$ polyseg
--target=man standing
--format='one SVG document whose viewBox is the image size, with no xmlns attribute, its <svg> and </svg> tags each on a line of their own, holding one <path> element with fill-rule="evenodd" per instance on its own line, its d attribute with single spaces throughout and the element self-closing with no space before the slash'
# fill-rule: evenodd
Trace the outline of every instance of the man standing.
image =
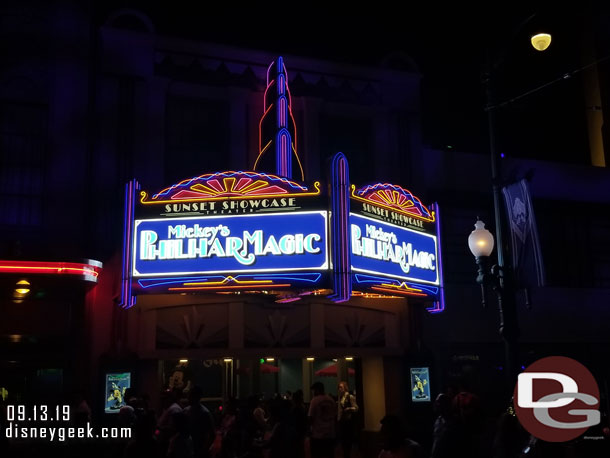
<svg viewBox="0 0 610 458">
<path fill-rule="evenodd" d="M 203 395 L 203 390 L 200 386 L 196 385 L 189 392 L 189 405 L 183 410 L 187 418 L 193 443 L 194 458 L 208 458 L 210 455 L 209 450 L 215 438 L 214 421 L 211 412 L 200 402 Z"/>
<path fill-rule="evenodd" d="M 311 436 L 310 445 L 312 458 L 334 458 L 335 424 L 337 413 L 336 403 L 331 397 L 325 394 L 324 385 L 320 382 L 316 382 L 311 387 L 313 394 L 309 409 L 309 416 L 311 428 Z"/>
</svg>

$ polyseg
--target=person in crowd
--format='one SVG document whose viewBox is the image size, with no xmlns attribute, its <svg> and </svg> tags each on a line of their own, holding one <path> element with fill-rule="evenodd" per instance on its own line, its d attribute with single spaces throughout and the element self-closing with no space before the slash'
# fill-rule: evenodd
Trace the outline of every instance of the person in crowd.
<svg viewBox="0 0 610 458">
<path fill-rule="evenodd" d="M 307 413 L 304 402 L 304 395 L 303 391 L 299 389 L 294 392 L 292 396 L 292 404 L 290 412 L 290 420 L 292 423 L 295 436 L 294 448 L 292 455 L 296 458 L 305 458 L 305 440 L 307 433 L 308 426 Z"/>
<path fill-rule="evenodd" d="M 350 458 L 352 446 L 355 438 L 356 428 L 356 415 L 359 409 L 356 401 L 356 397 L 350 393 L 347 382 L 341 381 L 338 386 L 337 414 L 338 434 L 340 441 L 344 458 Z"/>
<path fill-rule="evenodd" d="M 481 412 L 480 399 L 474 394 L 469 392 L 461 391 L 452 399 L 451 415 L 445 430 L 436 443 L 433 458 L 446 458 L 458 456 L 466 456 L 470 458 L 487 458 L 490 454 L 483 432 L 484 431 Z"/>
<path fill-rule="evenodd" d="M 159 433 L 158 437 L 162 452 L 164 456 L 170 441 L 170 439 L 175 432 L 173 428 L 173 424 L 172 419 L 175 414 L 182 412 L 182 409 L 178 403 L 179 394 L 173 390 L 171 391 L 164 391 L 161 395 L 161 402 L 162 410 L 157 423 Z"/>
<path fill-rule="evenodd" d="M 240 458 L 251 458 L 258 455 L 253 453 L 255 443 L 259 444 L 262 440 L 265 431 L 260 429 L 259 425 L 255 419 L 253 413 L 259 402 L 259 396 L 249 396 L 246 400 L 242 400 L 239 407 L 235 425 L 236 431 L 238 432 L 237 437 L 239 441 L 239 447 L 235 450 Z M 260 456 L 260 446 L 255 450 Z"/>
<path fill-rule="evenodd" d="M 220 456 L 223 458 L 230 458 L 236 455 L 236 452 L 239 448 L 239 432 L 236 427 L 238 410 L 236 399 L 232 398 L 228 400 L 228 401 L 224 409 L 220 425 L 219 432 L 221 436 L 221 452 Z"/>
<path fill-rule="evenodd" d="M 386 415 L 381 421 L 380 433 L 382 441 L 382 449 L 377 458 L 423 458 L 423 451 L 421 446 L 413 440 L 407 438 L 405 434 L 403 424 L 399 416 L 393 415 Z M 462 455 L 455 455 L 456 457 Z"/>
<path fill-rule="evenodd" d="M 215 431 L 214 426 L 214 422 L 211 412 L 200 402 L 204 392 L 200 386 L 194 385 L 190 391 L 188 396 L 189 400 L 189 405 L 183 410 L 188 420 L 190 433 L 193 443 L 193 449 L 195 458 L 209 458 L 209 450 L 214 440 Z"/>
<path fill-rule="evenodd" d="M 290 401 L 283 399 L 274 399 L 269 404 L 271 430 L 268 439 L 261 444 L 261 448 L 269 448 L 269 458 L 285 458 L 292 457 L 294 453 L 294 449 L 295 433 L 293 425 L 289 418 L 290 408 Z"/>
<path fill-rule="evenodd" d="M 334 458 L 334 449 L 337 408 L 335 401 L 329 395 L 325 394 L 325 390 L 324 385 L 320 382 L 316 382 L 311 387 L 313 396 L 310 405 L 308 415 L 311 427 L 311 434 L 310 445 L 312 458 Z"/>
<path fill-rule="evenodd" d="M 135 425 L 136 417 L 135 409 L 129 405 L 125 405 L 120 408 L 118 418 L 120 427 L 127 427 L 131 428 Z"/>
<path fill-rule="evenodd" d="M 161 450 L 158 442 L 154 435 L 156 423 L 155 416 L 153 411 L 146 411 L 137 417 L 134 427 L 134 437 L 128 442 L 123 455 L 124 458 L 162 458 Z"/>
<path fill-rule="evenodd" d="M 521 455 L 521 451 L 527 447 L 529 438 L 528 434 L 522 426 L 516 416 L 514 408 L 514 400 L 511 399 L 510 405 L 500 416 L 497 423 L 492 445 L 492 454 L 493 458 L 516 458 Z"/>
<path fill-rule="evenodd" d="M 73 397 L 72 411 L 72 415 L 71 417 L 75 425 L 79 426 L 83 426 L 91 421 L 91 410 L 85 398 L 81 392 L 76 392 Z"/>
<path fill-rule="evenodd" d="M 161 398 L 162 409 L 163 409 L 158 421 L 158 427 L 161 431 L 170 427 L 172 423 L 172 418 L 174 414 L 181 412 L 184 410 L 180 406 L 178 402 L 179 398 L 179 393 L 174 390 L 170 391 L 166 391 L 162 393 Z"/>
<path fill-rule="evenodd" d="M 6 415 L 8 415 L 6 411 L 7 407 L 6 399 L 2 396 L 0 396 L 0 431 L 4 432 L 6 427 L 8 426 Z M 9 443 L 8 439 L 5 434 L 0 434 L 0 456 L 8 456 L 9 447 Z"/>
<path fill-rule="evenodd" d="M 258 398 L 256 407 L 253 410 L 253 416 L 257 424 L 260 431 L 264 434 L 267 428 L 267 420 L 264 405 L 264 401 L 262 398 Z"/>
<path fill-rule="evenodd" d="M 446 393 L 439 393 L 435 400 L 433 408 L 436 415 L 433 427 L 433 439 L 431 452 L 431 456 L 435 457 L 436 449 L 441 438 L 445 433 L 450 417 L 451 403 L 451 399 Z"/>
<path fill-rule="evenodd" d="M 194 452 L 193 441 L 190 434 L 189 419 L 183 411 L 173 414 L 172 418 L 172 422 L 175 433 L 170 439 L 167 454 L 167 458 L 194 458 Z"/>
</svg>

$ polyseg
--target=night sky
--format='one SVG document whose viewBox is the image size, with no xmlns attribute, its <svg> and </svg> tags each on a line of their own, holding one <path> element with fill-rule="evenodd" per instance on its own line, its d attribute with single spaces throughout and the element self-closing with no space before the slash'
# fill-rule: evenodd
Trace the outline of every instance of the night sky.
<svg viewBox="0 0 610 458">
<path fill-rule="evenodd" d="M 312 3 L 291 4 L 290 13 L 285 8 L 286 3 L 264 2 L 265 6 L 215 5 L 205 2 L 98 1 L 94 4 L 97 21 L 102 22 L 109 12 L 120 7 L 141 9 L 152 18 L 158 33 L 270 51 L 359 64 L 378 65 L 388 56 L 396 53 L 411 56 L 422 74 L 422 115 L 424 144 L 431 147 L 459 151 L 484 153 L 488 151 L 484 92 L 480 81 L 487 47 L 492 47 L 494 56 L 504 55 L 495 80 L 498 101 L 507 100 L 580 68 L 592 60 L 582 57 L 582 28 L 587 2 L 574 2 L 560 5 L 542 2 L 521 4 L 516 2 L 498 10 L 472 9 L 435 3 L 425 6 L 408 4 L 397 11 L 395 3 L 376 3 L 376 10 Z M 581 72 L 557 82 L 533 94 L 498 110 L 498 147 L 505 155 L 586 164 L 589 160 Z M 593 29 L 598 29 L 597 59 L 610 54 L 608 7 L 590 4 Z M 554 44 L 544 53 L 536 52 L 529 44 L 529 33 L 538 28 L 551 30 Z M 606 72 L 608 61 L 601 65 L 602 72 Z"/>
</svg>

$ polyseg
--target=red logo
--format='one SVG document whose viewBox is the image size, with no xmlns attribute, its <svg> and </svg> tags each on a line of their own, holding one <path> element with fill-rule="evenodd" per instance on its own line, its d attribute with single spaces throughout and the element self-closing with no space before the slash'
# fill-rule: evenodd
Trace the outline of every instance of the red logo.
<svg viewBox="0 0 610 458">
<path fill-rule="evenodd" d="M 590 427 L 600 423 L 599 400 L 599 388 L 591 372 L 583 365 L 577 361 L 566 357 L 554 356 L 541 359 L 530 365 L 523 373 L 519 374 L 514 393 L 516 415 L 525 429 L 537 438 L 550 442 L 564 442 L 578 437 Z"/>
</svg>

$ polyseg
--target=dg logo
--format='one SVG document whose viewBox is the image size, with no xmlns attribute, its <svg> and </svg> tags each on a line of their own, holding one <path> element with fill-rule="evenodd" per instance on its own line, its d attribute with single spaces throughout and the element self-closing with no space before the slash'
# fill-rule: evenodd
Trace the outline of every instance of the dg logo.
<svg viewBox="0 0 610 458">
<path fill-rule="evenodd" d="M 573 439 L 581 435 L 590 427 L 600 423 L 599 400 L 599 388 L 591 372 L 579 362 L 567 357 L 554 356 L 541 359 L 529 366 L 523 373 L 519 374 L 513 397 L 516 399 L 515 411 L 518 418 L 525 429 L 535 437 L 550 442 L 561 442 Z"/>
</svg>

